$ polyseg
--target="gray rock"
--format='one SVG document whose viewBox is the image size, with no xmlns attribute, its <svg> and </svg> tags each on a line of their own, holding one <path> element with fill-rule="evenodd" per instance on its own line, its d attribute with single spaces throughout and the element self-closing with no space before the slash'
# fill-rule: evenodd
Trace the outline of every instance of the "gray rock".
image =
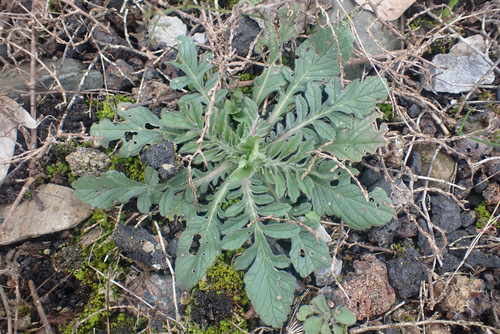
<svg viewBox="0 0 500 334">
<path fill-rule="evenodd" d="M 394 185 L 394 190 L 392 183 L 387 181 L 383 178 L 382 178 L 372 185 L 373 186 L 368 187 L 368 190 L 371 191 L 377 187 L 384 189 L 391 198 L 394 205 L 406 205 L 410 201 L 412 201 L 413 195 L 412 193 L 403 181 L 400 179 L 393 181 Z"/>
<path fill-rule="evenodd" d="M 325 286 L 330 285 L 334 282 L 335 278 L 341 274 L 342 268 L 342 260 L 336 259 L 338 258 L 333 258 L 331 266 L 319 269 L 314 271 L 317 286 Z M 333 271 L 331 270 L 333 265 Z"/>
<path fill-rule="evenodd" d="M 473 267 L 478 266 L 488 268 L 496 268 L 496 269 L 500 268 L 500 257 L 496 255 L 476 250 L 473 250 L 469 255 L 466 260 L 466 263 Z"/>
<path fill-rule="evenodd" d="M 450 181 L 455 171 L 455 161 L 452 157 L 445 153 L 441 151 L 439 151 L 436 156 L 430 175 L 430 177 L 434 178 L 439 180 Z M 427 145 L 425 146 L 420 146 L 417 150 L 420 155 L 422 164 L 421 168 L 421 174 L 417 174 L 420 175 L 427 176 L 428 170 L 436 149 L 435 145 Z M 447 190 L 449 186 L 443 183 L 431 181 L 429 183 L 429 187 L 435 187 Z M 422 185 L 426 182 L 422 181 L 418 181 L 418 185 Z"/>
<path fill-rule="evenodd" d="M 455 149 L 459 152 L 465 155 L 474 160 L 478 160 L 490 153 L 492 149 L 491 146 L 478 141 L 471 138 L 464 138 L 466 139 L 459 140 L 456 144 Z M 488 139 L 481 136 L 477 136 L 481 139 L 487 141 Z"/>
<path fill-rule="evenodd" d="M 140 273 L 139 276 L 131 280 L 127 285 L 127 289 L 137 296 L 138 296 L 159 310 L 171 317 L 175 317 L 175 304 L 177 303 L 174 298 L 172 282 L 172 277 L 168 275 L 164 275 L 156 273 Z M 176 287 L 176 294 L 178 300 L 181 295 L 181 291 Z M 138 275 L 135 273 L 131 273 L 131 277 Z"/>
<path fill-rule="evenodd" d="M 3 222 L 0 226 L 0 246 L 8 245 L 20 241 L 66 230 L 74 227 L 90 216 L 92 209 L 73 196 L 74 189 L 53 184 L 43 184 L 33 192 L 33 198 L 20 204 L 7 222 Z M 5 218 L 9 210 L 9 206 L 2 205 L 0 208 L 0 217 Z"/>
<path fill-rule="evenodd" d="M 185 36 L 187 33 L 187 26 L 179 18 L 175 17 L 168 16 L 162 15 L 155 15 L 148 23 L 148 28 L 150 39 L 155 45 L 162 47 L 169 46 L 173 46 L 177 44 L 177 38 L 180 36 Z"/>
<path fill-rule="evenodd" d="M 418 151 L 414 150 L 412 152 L 408 161 L 408 165 L 414 174 L 419 175 L 421 175 L 422 171 L 422 162 L 421 155 Z"/>
<path fill-rule="evenodd" d="M 110 158 L 105 154 L 97 150 L 92 148 L 82 147 L 77 147 L 75 151 L 70 154 L 65 158 L 68 163 L 72 174 L 76 177 L 82 177 L 91 175 L 98 176 L 102 173 L 108 170 L 110 163 Z"/>
<path fill-rule="evenodd" d="M 153 235 L 143 228 L 134 228 L 121 224 L 117 224 L 116 228 L 113 234 L 113 239 L 116 245 L 122 252 L 126 253 L 128 257 L 137 262 L 142 263 L 155 270 L 166 269 L 167 265 L 160 243 Z"/>
<path fill-rule="evenodd" d="M 437 195 L 431 197 L 431 208 L 432 222 L 442 229 L 446 232 L 450 232 L 455 230 L 459 228 L 461 224 L 460 209 L 459 205 L 453 200 L 443 195 Z"/>
<path fill-rule="evenodd" d="M 366 168 L 368 169 L 364 170 L 359 179 L 362 184 L 367 187 L 372 186 L 376 181 L 380 179 L 381 176 L 380 173 L 370 168 Z"/>
<path fill-rule="evenodd" d="M 421 281 L 425 281 L 427 278 L 427 270 L 425 264 L 418 260 L 419 254 L 413 247 L 407 246 L 404 251 L 404 254 L 398 256 L 387 263 L 388 275 L 391 285 L 396 291 L 400 297 L 405 299 L 417 296 L 420 290 Z"/>
<path fill-rule="evenodd" d="M 395 232 L 397 228 L 397 219 L 393 218 L 390 222 L 382 226 L 378 227 L 373 227 L 369 229 L 368 233 L 368 237 L 371 243 L 376 243 L 381 246 L 386 247 L 392 244 L 394 240 Z"/>
<path fill-rule="evenodd" d="M 400 40 L 388 28 L 378 21 L 375 15 L 371 11 L 363 10 L 352 0 L 344 0 L 342 5 L 349 15 L 359 36 L 363 48 L 368 54 L 373 55 L 384 53 L 383 49 L 392 51 L 400 48 Z M 332 8 L 327 11 L 332 22 L 340 21 L 346 18 L 342 9 L 337 1 L 333 1 Z M 355 79 L 360 77 L 363 70 L 363 65 L 357 65 L 355 66 L 350 66 L 346 68 L 346 77 L 349 79 Z M 356 40 L 356 48 L 361 51 L 361 48 Z M 340 17 L 336 16 L 340 12 Z"/>
<path fill-rule="evenodd" d="M 487 188 L 488 184 L 488 178 L 483 174 L 481 174 L 476 181 L 474 187 L 474 191 L 480 194 Z"/>
<path fill-rule="evenodd" d="M 433 66 L 430 71 L 433 76 L 432 85 L 432 89 L 438 92 L 458 93 L 470 91 L 479 80 L 483 84 L 489 84 L 493 83 L 495 76 L 492 70 L 487 76 L 486 74 L 493 66 L 491 61 L 486 60 L 463 42 L 460 42 L 453 47 L 448 54 L 438 54 L 432 60 Z M 475 35 L 465 39 L 477 49 L 482 52 L 485 50 L 485 42 L 482 36 L 478 35 Z M 431 90 L 427 85 L 424 89 Z"/>
<path fill-rule="evenodd" d="M 419 116 L 422 111 L 421 110 L 416 104 L 414 104 L 410 106 L 410 107 L 407 111 L 408 115 L 413 119 Z"/>
<path fill-rule="evenodd" d="M 63 64 L 61 59 L 54 61 L 46 58 L 41 60 L 48 68 L 57 73 L 57 77 L 63 88 L 67 91 L 76 91 L 83 77 L 87 70 L 88 66 L 80 61 L 72 58 L 66 58 Z M 9 96 L 14 98 L 20 94 L 28 92 L 28 88 L 25 83 L 29 81 L 29 76 L 30 70 L 29 63 L 24 63 L 15 68 L 5 71 L 0 74 L 0 89 L 8 94 Z M 59 89 L 55 84 L 54 80 L 43 67 L 38 64 L 36 73 L 37 79 L 36 89 L 40 90 Z M 81 90 L 96 89 L 102 88 L 104 81 L 102 73 L 96 70 L 91 70 L 85 80 Z"/>
<path fill-rule="evenodd" d="M 401 239 L 410 238 L 417 236 L 418 232 L 418 228 L 414 222 L 410 220 L 407 216 L 404 216 L 397 219 L 397 227 L 394 236 Z"/>
<path fill-rule="evenodd" d="M 476 212 L 474 211 L 463 211 L 460 216 L 461 216 L 461 226 L 464 227 L 468 227 L 475 223 L 476 219 Z"/>
<path fill-rule="evenodd" d="M 140 154 L 140 158 L 141 162 L 157 170 L 163 180 L 167 180 L 171 178 L 177 174 L 178 168 L 178 163 L 176 163 L 176 156 L 175 147 L 173 143 L 166 141 L 155 145 L 152 145 L 143 149 Z"/>
<path fill-rule="evenodd" d="M 108 89 L 119 90 L 123 90 L 128 87 L 133 86 L 135 81 L 139 79 L 134 74 L 134 68 L 122 59 L 115 60 L 115 64 L 110 64 L 106 69 L 106 77 Z"/>
<path fill-rule="evenodd" d="M 237 27 L 233 38 L 231 42 L 232 47 L 236 49 L 237 54 L 241 56 L 246 56 L 248 53 L 250 45 L 255 39 L 260 32 L 260 28 L 257 22 L 250 18 L 246 16 L 242 16 L 240 21 Z"/>
<path fill-rule="evenodd" d="M 459 258 L 451 254 L 447 253 L 445 253 L 442 261 L 443 265 L 442 266 L 437 268 L 437 271 L 440 275 L 446 272 L 451 272 L 455 271 L 458 266 L 459 266 L 461 262 L 461 258 Z"/>
</svg>

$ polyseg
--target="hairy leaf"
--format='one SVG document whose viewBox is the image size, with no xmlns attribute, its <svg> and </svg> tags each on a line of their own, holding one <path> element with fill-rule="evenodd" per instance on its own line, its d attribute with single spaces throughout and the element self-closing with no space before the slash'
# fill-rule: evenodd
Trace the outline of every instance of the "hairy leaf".
<svg viewBox="0 0 500 334">
<path fill-rule="evenodd" d="M 189 220 L 187 224 L 187 228 L 181 235 L 179 239 L 177 248 L 176 271 L 177 281 L 180 288 L 187 289 L 191 288 L 205 275 L 206 271 L 212 264 L 220 253 L 220 240 L 219 227 L 220 223 L 215 218 L 209 223 L 207 223 L 205 217 L 198 216 Z"/>
<path fill-rule="evenodd" d="M 246 285 L 246 291 L 248 296 L 256 310 L 264 322 L 274 327 L 280 327 L 287 318 L 293 298 L 293 293 L 295 282 L 294 277 L 284 271 L 278 270 L 273 266 L 272 262 L 267 259 L 264 251 L 259 249 L 254 262 L 244 277 L 244 281 Z"/>
<path fill-rule="evenodd" d="M 383 137 L 386 130 L 385 124 L 378 130 L 375 129 L 374 124 L 374 117 L 370 115 L 362 119 L 353 119 L 353 123 L 351 128 L 345 128 L 337 130 L 336 139 L 333 143 L 325 147 L 325 151 L 332 152 L 339 160 L 350 160 L 356 162 L 360 162 L 363 156 L 369 153 L 374 153 L 379 146 L 386 146 L 387 140 Z"/>
<path fill-rule="evenodd" d="M 331 263 L 331 257 L 329 253 L 329 249 L 325 242 L 318 238 L 305 228 L 301 228 L 301 232 L 291 238 L 292 244 L 290 251 L 290 258 L 294 267 L 301 276 L 301 277 L 305 277 L 312 273 L 315 270 L 329 266 Z"/>
<path fill-rule="evenodd" d="M 179 53 L 177 59 L 173 64 L 184 72 L 186 75 L 182 77 L 174 78 L 170 84 L 173 89 L 180 89 L 190 84 L 194 87 L 199 94 L 201 101 L 207 105 L 209 104 L 210 100 L 208 92 L 214 86 L 215 82 L 205 85 L 204 76 L 213 66 L 207 61 L 211 56 L 210 54 L 206 54 L 198 63 L 196 46 L 190 37 L 180 36 L 178 46 Z"/>
<path fill-rule="evenodd" d="M 337 170 L 337 176 L 325 175 L 317 176 L 319 175 L 310 176 L 314 183 L 312 194 L 312 202 L 314 210 L 320 215 L 334 215 L 344 220 L 344 222 L 352 228 L 358 230 L 364 230 L 374 225 L 379 226 L 384 224 L 392 218 L 393 212 L 391 208 L 387 205 L 389 201 L 384 190 L 377 188 L 368 194 L 368 202 L 358 185 L 350 183 L 351 177 L 346 171 Z M 331 183 L 333 182 L 337 183 L 334 187 Z"/>
<path fill-rule="evenodd" d="M 94 124 L 91 129 L 90 134 L 100 139 L 103 146 L 107 147 L 109 142 L 115 140 L 119 140 L 123 143 L 120 152 L 120 156 L 127 157 L 137 155 L 146 144 L 153 144 L 158 142 L 165 136 L 166 128 L 162 126 L 159 119 L 149 109 L 142 107 L 137 107 L 128 109 L 131 103 L 121 103 L 118 107 L 117 114 L 123 118 L 124 120 L 117 124 L 113 124 L 109 119 L 104 119 L 99 123 Z"/>
<path fill-rule="evenodd" d="M 86 176 L 75 181 L 71 184 L 76 190 L 74 194 L 75 197 L 92 206 L 103 209 L 108 209 L 117 203 L 127 203 L 131 198 L 140 196 L 139 206 L 139 210 L 144 213 L 148 212 L 151 205 L 150 197 L 154 194 L 164 190 L 166 185 L 158 183 L 158 173 L 149 167 L 146 170 L 147 180 L 150 183 L 143 183 L 131 180 L 123 173 L 111 170 L 103 174 L 99 177 L 91 176 Z"/>
</svg>

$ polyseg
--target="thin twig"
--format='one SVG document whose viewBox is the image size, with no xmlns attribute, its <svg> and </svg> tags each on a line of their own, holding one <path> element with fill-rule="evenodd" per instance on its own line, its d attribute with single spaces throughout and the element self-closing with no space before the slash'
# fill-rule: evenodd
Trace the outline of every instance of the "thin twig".
<svg viewBox="0 0 500 334">
<path fill-rule="evenodd" d="M 8 298 L 2 286 L 0 284 L 0 294 L 4 307 L 5 313 L 7 320 L 7 334 L 11 334 L 13 333 L 12 328 L 12 316 Z"/>
<path fill-rule="evenodd" d="M 46 332 L 48 334 L 54 334 L 51 327 L 50 323 L 44 311 L 35 286 L 33 281 L 29 279 L 28 284 L 28 285 L 38 313 L 43 324 Z"/>
<path fill-rule="evenodd" d="M 177 297 L 175 273 L 172 265 L 170 259 L 170 257 L 167 252 L 161 232 L 161 230 L 156 220 L 154 220 L 154 224 L 158 234 L 158 238 L 159 238 L 163 253 L 169 269 L 172 279 L 172 294 L 174 301 L 176 320 L 179 321 L 181 320 L 180 314 L 177 302 Z"/>
</svg>

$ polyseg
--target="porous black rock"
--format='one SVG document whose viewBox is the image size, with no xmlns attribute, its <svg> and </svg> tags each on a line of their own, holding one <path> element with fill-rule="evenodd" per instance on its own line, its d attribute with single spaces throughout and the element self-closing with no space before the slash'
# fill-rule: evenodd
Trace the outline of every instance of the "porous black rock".
<svg viewBox="0 0 500 334">
<path fill-rule="evenodd" d="M 425 281 L 427 276 L 427 269 L 424 263 L 423 263 L 418 259 L 419 255 L 417 251 L 411 246 L 407 245 L 403 253 L 399 255 L 394 259 L 388 261 L 387 265 L 389 278 L 391 285 L 396 291 L 400 297 L 405 299 L 417 296 L 420 290 L 421 281 Z"/>
<path fill-rule="evenodd" d="M 144 264 L 154 270 L 167 269 L 167 264 L 165 259 L 165 255 L 162 250 L 161 245 L 153 235 L 143 228 L 135 228 L 122 224 L 118 224 L 113 234 L 113 239 L 117 247 L 131 259 Z"/>
<path fill-rule="evenodd" d="M 446 232 L 450 232 L 455 230 L 459 228 L 461 224 L 460 209 L 459 205 L 453 200 L 443 195 L 437 195 L 431 197 L 431 208 L 432 222 L 436 225 L 441 228 Z"/>
<path fill-rule="evenodd" d="M 162 180 L 167 180 L 171 178 L 177 174 L 178 168 L 177 168 L 175 147 L 173 143 L 166 141 L 153 145 L 143 148 L 140 154 L 140 161 L 145 164 L 155 169 L 159 174 Z"/>
<path fill-rule="evenodd" d="M 240 21 L 237 27 L 233 38 L 231 42 L 232 47 L 234 48 L 239 56 L 245 56 L 249 53 L 250 46 L 260 32 L 260 28 L 257 22 L 250 18 L 246 16 L 242 16 Z"/>
</svg>

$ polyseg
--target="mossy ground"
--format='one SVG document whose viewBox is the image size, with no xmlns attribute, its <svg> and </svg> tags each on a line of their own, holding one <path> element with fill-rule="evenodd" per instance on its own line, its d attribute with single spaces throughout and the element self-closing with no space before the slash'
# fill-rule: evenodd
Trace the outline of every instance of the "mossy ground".
<svg viewBox="0 0 500 334">
<path fill-rule="evenodd" d="M 187 309 L 188 321 L 188 332 L 200 334 L 203 333 L 213 334 L 232 333 L 244 333 L 233 324 L 244 330 L 248 328 L 248 324 L 244 318 L 245 307 L 250 304 L 245 292 L 245 286 L 243 280 L 243 273 L 235 271 L 231 263 L 233 258 L 238 252 L 232 251 L 220 255 L 212 266 L 207 271 L 206 278 L 198 283 L 197 287 L 193 289 L 192 295 L 196 295 L 197 292 L 214 292 L 219 295 L 227 296 L 232 300 L 233 308 L 232 317 L 221 320 L 204 328 L 198 324 L 194 323 L 190 317 L 195 307 L 194 303 L 194 299 Z"/>
<path fill-rule="evenodd" d="M 107 214 L 116 214 L 116 212 L 107 212 L 100 210 L 95 210 L 89 220 L 76 232 L 74 236 L 65 246 L 76 246 L 79 251 L 79 262 L 74 264 L 74 268 L 68 269 L 78 280 L 92 289 L 91 296 L 80 316 L 65 327 L 60 328 L 60 332 L 65 334 L 74 333 L 84 334 L 96 332 L 100 330 L 107 331 L 108 323 L 114 333 L 125 333 L 138 332 L 144 328 L 147 319 L 120 312 L 118 309 L 108 310 L 109 300 L 117 300 L 121 291 L 114 285 L 107 283 L 107 276 L 119 281 L 123 279 L 127 268 L 130 264 L 120 258 L 119 252 L 110 237 L 114 229 L 114 222 Z M 97 229 L 99 232 L 90 238 L 97 238 L 90 243 L 84 240 L 94 234 Z M 126 216 L 122 212 L 120 221 Z"/>
</svg>

